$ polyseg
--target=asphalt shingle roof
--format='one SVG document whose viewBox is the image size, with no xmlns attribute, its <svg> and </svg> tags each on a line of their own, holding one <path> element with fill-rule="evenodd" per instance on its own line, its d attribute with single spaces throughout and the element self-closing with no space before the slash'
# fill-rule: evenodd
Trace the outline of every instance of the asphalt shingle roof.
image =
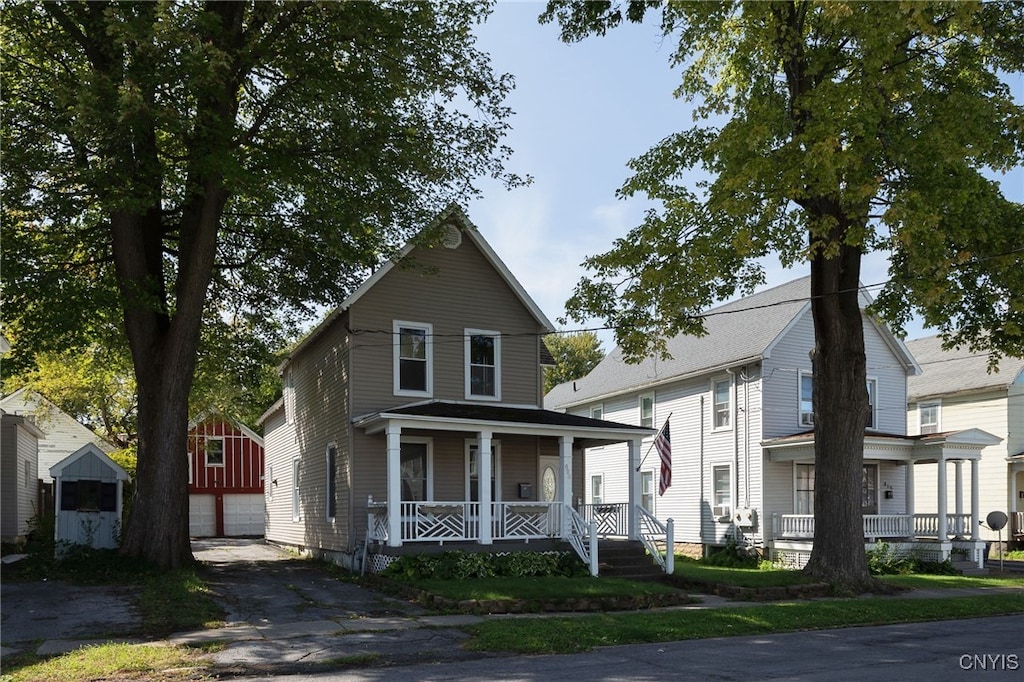
<svg viewBox="0 0 1024 682">
<path fill-rule="evenodd" d="M 1024 359 L 1004 357 L 999 361 L 998 372 L 988 373 L 988 354 L 975 354 L 965 348 L 942 350 L 942 340 L 938 335 L 905 342 L 908 348 L 921 367 L 922 375 L 908 377 L 908 401 L 914 401 L 923 398 L 974 390 L 1007 387 L 1015 382 L 1024 373 Z"/>
<path fill-rule="evenodd" d="M 705 314 L 706 335 L 701 337 L 682 335 L 667 340 L 667 349 L 672 358 L 664 361 L 659 357 L 648 357 L 638 364 L 627 364 L 618 346 L 586 377 L 556 386 L 545 396 L 545 407 L 555 409 L 601 396 L 622 392 L 676 377 L 686 376 L 760 356 L 802 310 L 809 305 L 810 279 L 806 276 L 708 310 Z"/>
</svg>

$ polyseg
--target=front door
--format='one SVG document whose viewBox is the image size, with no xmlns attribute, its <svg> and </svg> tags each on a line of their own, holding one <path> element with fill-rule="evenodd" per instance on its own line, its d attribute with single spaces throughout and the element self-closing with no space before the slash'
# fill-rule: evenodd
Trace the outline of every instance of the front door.
<svg viewBox="0 0 1024 682">
<path fill-rule="evenodd" d="M 538 482 L 539 486 L 538 495 L 538 500 L 542 502 L 555 502 L 558 495 L 559 485 L 559 457 L 543 456 L 539 456 L 539 461 Z"/>
<path fill-rule="evenodd" d="M 862 513 L 865 515 L 878 515 L 878 497 L 877 493 L 878 485 L 878 464 L 863 464 L 863 471 L 862 498 Z"/>
</svg>

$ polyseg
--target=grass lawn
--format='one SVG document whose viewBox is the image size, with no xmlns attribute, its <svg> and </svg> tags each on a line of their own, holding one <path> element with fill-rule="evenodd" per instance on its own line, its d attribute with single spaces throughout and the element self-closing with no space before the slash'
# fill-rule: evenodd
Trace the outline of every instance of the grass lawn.
<svg viewBox="0 0 1024 682">
<path fill-rule="evenodd" d="M 205 675 L 206 665 L 202 658 L 204 651 L 197 649 L 145 644 L 108 644 L 88 647 L 60 656 L 43 659 L 33 654 L 27 654 L 15 657 L 5 657 L 2 680 L 6 682 L 89 682 L 95 680 L 147 680 L 151 681 L 207 679 Z"/>
<path fill-rule="evenodd" d="M 869 598 L 778 603 L 766 605 L 700 610 L 667 610 L 625 614 L 621 613 L 579 617 L 496 619 L 466 629 L 473 635 L 466 648 L 479 651 L 499 651 L 526 654 L 557 654 L 582 652 L 601 646 L 657 642 L 908 622 L 955 619 L 1018 613 L 1024 613 L 1024 595 L 1001 595 L 931 599 L 895 600 L 891 598 Z"/>
<path fill-rule="evenodd" d="M 702 582 L 755 588 L 762 587 L 775 587 L 805 584 L 814 582 L 797 570 L 788 570 L 778 569 L 764 570 L 756 568 L 738 568 L 714 566 L 677 556 L 675 564 L 674 573 L 677 578 L 686 579 Z"/>
<path fill-rule="evenodd" d="M 427 592 L 454 600 L 532 600 L 621 597 L 632 597 L 643 595 L 675 593 L 679 590 L 665 584 L 654 582 L 641 582 L 614 578 L 570 577 L 554 576 L 550 577 L 519 577 L 475 578 L 471 580 L 415 580 L 401 581 Z"/>
<path fill-rule="evenodd" d="M 888 575 L 879 577 L 888 582 L 914 589 L 974 588 L 997 587 L 1019 587 L 1024 591 L 1024 575 L 1016 574 L 981 576 L 937 575 Z"/>
</svg>

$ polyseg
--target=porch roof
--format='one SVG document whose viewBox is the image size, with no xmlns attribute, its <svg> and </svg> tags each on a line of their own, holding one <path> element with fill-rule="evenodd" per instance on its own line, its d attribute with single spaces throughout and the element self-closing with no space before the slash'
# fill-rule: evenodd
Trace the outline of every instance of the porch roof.
<svg viewBox="0 0 1024 682">
<path fill-rule="evenodd" d="M 598 444 L 620 442 L 655 435 L 656 429 L 591 418 L 538 408 L 505 406 L 441 401 L 429 401 L 387 409 L 353 419 L 353 424 L 370 434 L 382 431 L 390 424 L 406 428 L 419 428 L 455 431 L 477 431 L 485 429 L 495 432 L 555 436 L 569 436 L 588 441 L 588 447 Z"/>
<path fill-rule="evenodd" d="M 982 448 L 1000 443 L 1002 439 L 981 429 L 973 428 L 967 430 L 909 436 L 900 434 L 866 433 L 864 440 L 864 460 L 890 460 L 919 463 L 932 463 L 941 460 L 980 460 Z M 814 431 L 808 431 L 763 441 L 762 446 L 771 462 L 814 460 Z"/>
</svg>

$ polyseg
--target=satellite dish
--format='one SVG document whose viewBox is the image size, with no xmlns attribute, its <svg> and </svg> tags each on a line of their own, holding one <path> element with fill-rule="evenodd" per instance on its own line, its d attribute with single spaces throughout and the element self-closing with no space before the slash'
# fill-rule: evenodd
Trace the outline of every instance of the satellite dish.
<svg viewBox="0 0 1024 682">
<path fill-rule="evenodd" d="M 991 511 L 986 518 L 986 525 L 993 530 L 998 531 L 1005 527 L 1008 520 L 1007 515 L 1001 511 Z"/>
</svg>

